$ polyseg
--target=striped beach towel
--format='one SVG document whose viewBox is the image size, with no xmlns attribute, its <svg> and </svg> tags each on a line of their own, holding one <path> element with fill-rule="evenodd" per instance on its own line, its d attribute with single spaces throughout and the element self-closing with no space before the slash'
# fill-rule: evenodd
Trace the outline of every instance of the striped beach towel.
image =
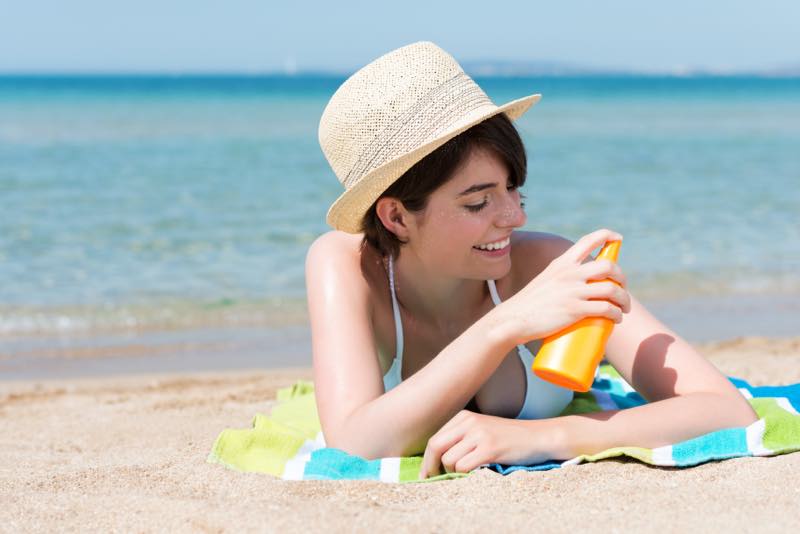
<svg viewBox="0 0 800 534">
<path fill-rule="evenodd" d="M 207 460 L 239 471 L 267 473 L 288 480 L 354 479 L 390 482 L 420 482 L 418 475 L 423 456 L 366 460 L 325 445 L 316 409 L 313 384 L 299 379 L 294 385 L 278 391 L 276 404 L 269 415 L 256 414 L 249 429 L 224 429 L 215 441 Z M 582 455 L 566 461 L 549 461 L 533 465 L 513 465 L 489 464 L 489 468 L 503 474 L 519 470 L 545 470 L 621 456 L 626 456 L 648 464 L 660 466 L 689 467 L 710 461 L 747 456 L 770 456 L 800 451 L 800 383 L 794 385 L 754 387 L 742 379 L 728 378 L 749 401 L 760 419 L 747 427 L 724 429 L 678 443 L 652 449 L 637 447 L 617 447 L 591 455 Z M 630 408 L 647 403 L 619 374 L 610 364 L 602 364 L 590 391 L 577 394 L 561 415 Z M 446 473 L 425 479 L 425 482 L 468 476 L 468 473 Z"/>
</svg>

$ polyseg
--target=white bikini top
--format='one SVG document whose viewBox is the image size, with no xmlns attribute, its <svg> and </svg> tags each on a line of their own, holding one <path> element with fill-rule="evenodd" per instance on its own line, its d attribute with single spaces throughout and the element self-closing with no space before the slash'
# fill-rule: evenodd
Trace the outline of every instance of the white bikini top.
<svg viewBox="0 0 800 534">
<path fill-rule="evenodd" d="M 558 416 L 573 399 L 573 391 L 553 384 L 540 378 L 533 373 L 532 368 L 534 357 L 525 345 L 518 345 L 517 350 L 526 370 L 527 384 L 525 400 L 521 409 L 515 419 L 540 419 Z M 402 380 L 403 332 L 399 308 L 395 292 L 393 265 L 393 257 L 389 255 L 389 277 L 396 331 L 397 352 L 391 366 L 383 378 L 385 390 L 387 392 L 398 385 Z M 495 306 L 501 303 L 494 280 L 487 280 L 491 296 Z"/>
</svg>

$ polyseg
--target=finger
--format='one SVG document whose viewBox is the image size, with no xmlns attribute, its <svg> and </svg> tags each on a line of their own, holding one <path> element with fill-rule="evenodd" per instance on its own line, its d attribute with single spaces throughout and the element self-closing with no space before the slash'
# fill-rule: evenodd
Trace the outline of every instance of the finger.
<svg viewBox="0 0 800 534">
<path fill-rule="evenodd" d="M 450 447 L 453 443 L 454 436 L 462 436 L 465 432 L 466 428 L 458 429 L 469 417 L 475 413 L 468 410 L 461 410 L 439 429 L 429 440 L 423 456 L 423 461 L 420 470 L 420 478 L 426 478 L 426 475 L 434 474 L 438 474 L 440 458 L 441 454 Z"/>
<path fill-rule="evenodd" d="M 465 455 L 459 460 L 455 464 L 454 468 L 455 472 L 468 473 L 483 465 L 489 465 L 493 459 L 486 457 L 486 452 L 478 447 L 477 447 Z"/>
<path fill-rule="evenodd" d="M 571 247 L 562 255 L 576 263 L 581 263 L 593 250 L 609 241 L 622 241 L 622 235 L 609 229 L 600 229 L 583 236 Z"/>
<path fill-rule="evenodd" d="M 620 307 L 613 303 L 605 300 L 588 300 L 583 302 L 580 307 L 581 313 L 584 317 L 604 317 L 610 319 L 616 323 L 620 323 L 622 320 L 622 311 Z"/>
<path fill-rule="evenodd" d="M 455 471 L 455 466 L 458 461 L 477 447 L 477 443 L 472 440 L 465 438 L 460 441 L 446 451 L 444 453 L 441 457 L 441 464 L 447 474 Z"/>
<path fill-rule="evenodd" d="M 441 430 L 429 439 L 428 443 L 425 450 L 419 476 L 423 478 L 434 475 L 440 474 L 441 456 L 448 450 L 461 440 L 464 435 L 464 433 L 458 429 L 452 429 L 445 432 Z"/>
<path fill-rule="evenodd" d="M 611 280 L 622 286 L 625 281 L 624 275 L 620 266 L 611 260 L 603 259 L 593 261 L 583 264 L 576 269 L 580 277 L 587 281 L 596 280 Z"/>
<path fill-rule="evenodd" d="M 627 296 L 627 292 L 616 284 L 610 281 L 597 281 L 585 284 L 578 292 L 578 296 L 584 299 L 601 299 L 608 300 L 615 304 L 624 310 L 626 306 Z"/>
</svg>

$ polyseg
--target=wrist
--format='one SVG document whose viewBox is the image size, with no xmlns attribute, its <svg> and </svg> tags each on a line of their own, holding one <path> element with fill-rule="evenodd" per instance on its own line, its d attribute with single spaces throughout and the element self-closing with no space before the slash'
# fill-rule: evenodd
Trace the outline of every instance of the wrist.
<svg viewBox="0 0 800 534">
<path fill-rule="evenodd" d="M 545 452 L 548 459 L 553 460 L 562 461 L 571 459 L 577 456 L 572 449 L 570 445 L 569 432 L 570 416 L 561 416 L 552 418 L 527 420 L 523 422 L 542 439 L 538 442 Z"/>
<path fill-rule="evenodd" d="M 505 317 L 501 314 L 496 312 L 499 308 L 495 308 L 483 316 L 479 321 L 480 327 L 483 333 L 483 337 L 493 346 L 503 350 L 507 353 L 513 349 L 517 344 L 517 334 L 516 321 L 510 318 Z"/>
</svg>

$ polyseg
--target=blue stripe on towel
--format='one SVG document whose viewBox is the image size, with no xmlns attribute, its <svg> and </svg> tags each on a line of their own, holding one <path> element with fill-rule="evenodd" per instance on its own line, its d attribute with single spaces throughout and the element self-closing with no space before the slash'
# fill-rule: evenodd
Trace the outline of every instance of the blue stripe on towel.
<svg viewBox="0 0 800 534">
<path fill-rule="evenodd" d="M 677 466 L 693 466 L 711 460 L 724 459 L 751 455 L 748 449 L 746 430 L 742 428 L 730 428 L 717 431 L 672 445 L 672 457 Z"/>
<path fill-rule="evenodd" d="M 307 480 L 326 480 L 357 479 L 380 480 L 380 472 L 381 460 L 366 460 L 356 456 L 350 455 L 340 449 L 330 448 L 323 448 L 312 452 L 310 459 L 306 465 L 303 478 Z"/>
</svg>

